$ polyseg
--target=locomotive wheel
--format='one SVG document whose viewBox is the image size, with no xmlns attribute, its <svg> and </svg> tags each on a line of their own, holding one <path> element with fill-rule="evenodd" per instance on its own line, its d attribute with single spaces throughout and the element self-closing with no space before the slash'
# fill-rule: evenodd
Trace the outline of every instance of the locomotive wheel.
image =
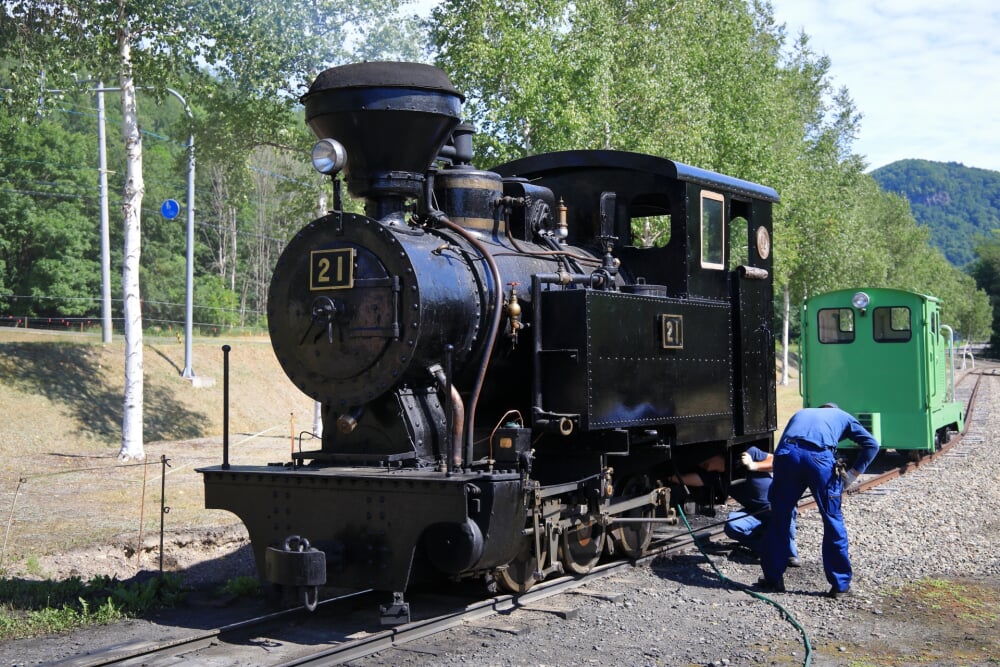
<svg viewBox="0 0 1000 667">
<path fill-rule="evenodd" d="M 568 572 L 575 574 L 586 574 L 596 565 L 604 549 L 606 534 L 604 526 L 594 517 L 587 517 L 580 521 L 576 522 L 562 531 L 560 545 L 560 559 Z"/>
<path fill-rule="evenodd" d="M 619 549 L 630 558 L 637 558 L 645 555 L 653 536 L 653 523 L 625 523 L 614 528 L 611 532 L 611 537 L 616 551 Z M 647 493 L 651 490 L 648 480 L 645 476 L 628 477 L 617 496 L 627 498 Z M 621 516 L 629 518 L 652 518 L 654 511 L 653 506 L 645 506 L 626 512 Z"/>
<path fill-rule="evenodd" d="M 497 581 L 504 590 L 513 594 L 521 594 L 526 592 L 542 579 L 537 573 L 546 560 L 546 539 L 541 540 L 541 564 L 535 554 L 535 540 L 533 535 L 527 535 L 522 541 L 522 545 L 517 555 L 497 576 Z"/>
</svg>

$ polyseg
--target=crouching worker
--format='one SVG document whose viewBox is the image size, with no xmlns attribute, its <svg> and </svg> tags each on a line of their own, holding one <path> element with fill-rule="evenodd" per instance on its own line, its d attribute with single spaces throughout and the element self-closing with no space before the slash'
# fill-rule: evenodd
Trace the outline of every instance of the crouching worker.
<svg viewBox="0 0 1000 667">
<path fill-rule="evenodd" d="M 807 488 L 811 491 L 823 521 L 822 555 L 825 575 L 831 587 L 827 595 L 835 598 L 852 593 L 850 587 L 853 573 L 848 552 L 848 538 L 841 506 L 842 492 L 862 475 L 878 453 L 879 443 L 854 417 L 834 404 L 829 403 L 817 408 L 805 408 L 794 414 L 787 424 L 774 455 L 773 468 L 774 479 L 769 492 L 772 514 L 766 533 L 764 553 L 761 560 L 763 576 L 759 584 L 763 589 L 784 591 L 783 574 L 787 566 L 789 534 L 793 513 L 800 497 Z M 837 469 L 836 456 L 838 441 L 848 438 L 860 446 L 852 467 L 842 477 Z"/>
<path fill-rule="evenodd" d="M 724 530 L 727 536 L 751 550 L 758 557 L 762 555 L 767 526 L 771 516 L 771 508 L 768 495 L 772 480 L 773 455 L 751 445 L 741 456 L 741 462 L 747 469 L 746 479 L 732 482 L 729 488 L 729 495 L 741 505 L 741 509 L 730 512 Z M 794 509 L 789 534 L 789 549 L 788 566 L 799 567 L 800 563 L 795 542 L 795 512 Z"/>
<path fill-rule="evenodd" d="M 701 461 L 691 470 L 682 473 L 678 472 L 671 475 L 666 480 L 671 489 L 671 504 L 682 507 L 686 501 L 699 500 L 699 511 L 703 514 L 714 516 L 715 512 L 714 508 L 715 504 L 724 502 L 727 496 L 726 469 L 725 459 L 720 455 L 713 455 Z"/>
</svg>

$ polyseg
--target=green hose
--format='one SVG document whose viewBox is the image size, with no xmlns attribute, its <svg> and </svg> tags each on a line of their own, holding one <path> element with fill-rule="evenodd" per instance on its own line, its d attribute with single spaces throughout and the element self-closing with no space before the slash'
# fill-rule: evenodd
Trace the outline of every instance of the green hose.
<svg viewBox="0 0 1000 667">
<path fill-rule="evenodd" d="M 702 547 L 682 509 L 678 505 L 677 510 L 691 536 L 694 543 L 720 579 L 729 586 L 742 590 L 753 597 L 761 600 L 777 608 L 786 619 L 800 632 L 805 648 L 805 654 L 804 667 L 808 667 L 811 663 L 811 643 L 805 630 L 789 611 L 775 601 L 770 598 L 750 589 L 748 585 L 728 579 L 718 568 Z"/>
</svg>

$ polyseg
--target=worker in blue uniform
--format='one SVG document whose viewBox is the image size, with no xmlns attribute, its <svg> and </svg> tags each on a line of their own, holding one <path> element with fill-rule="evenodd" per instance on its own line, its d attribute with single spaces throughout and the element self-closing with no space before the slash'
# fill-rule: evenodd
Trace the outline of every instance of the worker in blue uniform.
<svg viewBox="0 0 1000 667">
<path fill-rule="evenodd" d="M 729 495 L 741 505 L 741 509 L 730 512 L 724 530 L 727 536 L 745 546 L 759 556 L 762 552 L 766 527 L 770 520 L 771 510 L 768 494 L 772 481 L 773 455 L 751 445 L 741 456 L 741 463 L 747 469 L 746 478 L 732 483 L 729 488 Z M 795 511 L 794 509 L 790 529 L 788 565 L 792 567 L 800 566 L 795 540 Z"/>
<path fill-rule="evenodd" d="M 862 475 L 878 453 L 879 445 L 876 439 L 851 415 L 831 402 L 817 408 L 805 408 L 794 414 L 788 423 L 774 454 L 772 483 L 770 488 L 771 516 L 765 538 L 764 553 L 761 560 L 763 576 L 759 584 L 763 589 L 784 591 L 783 577 L 789 554 L 789 541 L 793 512 L 806 487 L 811 490 L 824 524 L 822 554 L 825 575 L 831 586 L 828 596 L 835 598 L 849 594 L 853 574 L 848 552 L 848 538 L 843 518 L 841 503 L 842 493 Z M 852 467 L 841 476 L 837 471 L 836 450 L 839 440 L 850 439 L 860 447 Z"/>
</svg>

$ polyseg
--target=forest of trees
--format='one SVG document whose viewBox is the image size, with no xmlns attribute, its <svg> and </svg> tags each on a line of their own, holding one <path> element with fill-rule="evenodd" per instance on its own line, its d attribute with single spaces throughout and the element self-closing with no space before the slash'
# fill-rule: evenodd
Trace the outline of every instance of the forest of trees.
<svg viewBox="0 0 1000 667">
<path fill-rule="evenodd" d="M 284 244 L 315 212 L 328 185 L 309 168 L 310 138 L 296 102 L 316 74 L 328 66 L 359 60 L 419 59 L 442 67 L 466 96 L 466 119 L 477 127 L 476 165 L 484 167 L 535 152 L 575 148 L 609 148 L 652 153 L 774 187 L 782 197 L 775 211 L 774 251 L 780 327 L 795 332 L 798 302 L 807 294 L 856 285 L 909 288 L 943 299 L 946 318 L 964 339 L 985 338 L 990 326 L 988 295 L 929 242 L 928 230 L 917 225 L 907 199 L 881 189 L 852 145 L 863 118 L 846 89 L 834 89 L 826 56 L 813 51 L 807 34 L 789 35 L 765 0 L 443 0 L 422 20 L 398 0 L 203 1 L 137 0 L 131 3 L 91 3 L 84 0 L 8 0 L 0 11 L 0 316 L 97 318 L 100 308 L 95 81 L 114 82 L 124 93 L 107 93 L 113 263 L 116 282 L 115 316 L 129 331 L 128 302 L 141 289 L 141 328 L 179 326 L 183 313 L 185 246 L 183 214 L 169 221 L 158 213 L 163 199 L 183 201 L 189 132 L 194 132 L 196 151 L 195 320 L 203 332 L 264 326 L 268 275 Z M 164 91 L 168 87 L 184 92 L 194 117 L 193 127 L 184 109 Z"/>
</svg>

